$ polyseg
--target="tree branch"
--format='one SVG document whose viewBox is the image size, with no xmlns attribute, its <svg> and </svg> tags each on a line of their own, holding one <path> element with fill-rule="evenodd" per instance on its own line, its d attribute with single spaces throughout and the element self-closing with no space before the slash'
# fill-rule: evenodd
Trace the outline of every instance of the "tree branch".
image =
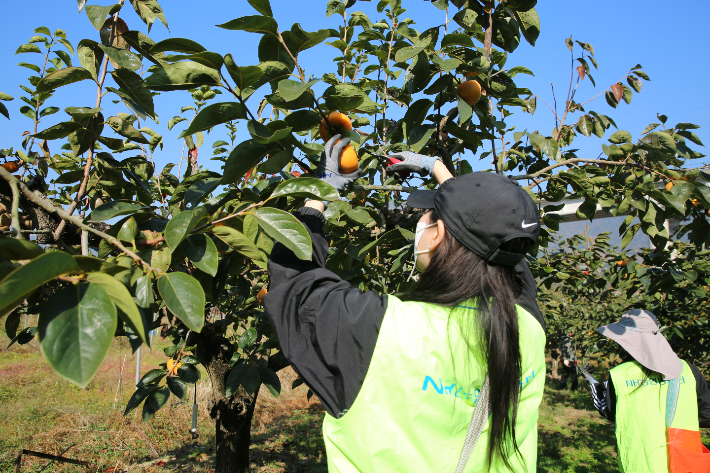
<svg viewBox="0 0 710 473">
<path fill-rule="evenodd" d="M 23 239 L 21 232 L 21 228 L 19 218 L 19 207 L 20 195 L 17 182 L 19 182 L 16 178 L 14 182 L 9 183 L 11 187 L 12 191 L 12 198 L 11 215 L 12 229 L 17 239 Z M 3 168 L 2 168 L 4 172 L 8 172 Z"/>
<path fill-rule="evenodd" d="M 68 209 L 68 215 L 71 216 L 78 206 L 85 194 L 93 161 L 94 149 L 96 141 L 95 128 L 96 117 L 92 117 L 90 124 L 90 141 L 86 163 L 84 167 L 84 175 L 78 191 L 74 199 Z M 97 88 L 97 96 L 95 108 L 99 108 L 103 97 L 102 91 L 108 67 L 108 55 L 104 55 L 102 67 L 102 71 Z M 117 22 L 120 10 L 114 14 L 109 41 L 109 45 L 112 45 L 114 41 Z M 66 224 L 66 220 L 62 220 L 59 224 L 53 235 L 55 241 L 60 239 Z M 123 7 L 123 0 L 118 3 Z"/>
<path fill-rule="evenodd" d="M 150 270 L 159 273 L 163 272 L 152 267 L 133 252 L 129 250 L 117 239 L 105 233 L 95 229 L 87 225 L 80 219 L 71 215 L 61 207 L 55 207 L 51 201 L 40 197 L 27 188 L 25 184 L 16 178 L 2 167 L 0 167 L 0 176 L 7 181 L 10 186 L 17 186 L 28 201 L 42 208 L 49 213 L 57 215 L 63 220 L 74 224 L 83 230 L 93 233 L 102 238 L 122 251 L 136 262 L 141 264 Z"/>
</svg>

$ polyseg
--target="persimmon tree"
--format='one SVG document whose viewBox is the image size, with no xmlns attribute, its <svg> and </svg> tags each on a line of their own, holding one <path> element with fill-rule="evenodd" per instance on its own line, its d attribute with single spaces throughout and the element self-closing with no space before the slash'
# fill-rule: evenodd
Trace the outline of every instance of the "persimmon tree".
<svg viewBox="0 0 710 473">
<path fill-rule="evenodd" d="M 695 249 L 708 240 L 707 222 L 699 207 L 710 208 L 710 192 L 701 182 L 679 178 L 694 175 L 685 161 L 701 156 L 686 141 L 701 144 L 689 124 L 647 129 L 635 142 L 627 131 L 611 132 L 598 160 L 576 157 L 572 141 L 593 135 L 603 139 L 615 124 L 609 116 L 586 109 L 596 94 L 587 92 L 597 65 L 592 44 L 566 39 L 575 68 L 563 110 L 551 109 L 551 132 L 515 132 L 515 113 L 534 113 L 543 98 L 514 83 L 519 74 L 534 74 L 514 53 L 521 40 L 534 45 L 541 27 L 534 0 L 481 3 L 475 0 L 435 0 L 429 25 L 414 25 L 400 0 L 383 0 L 376 3 L 377 19 L 355 10 L 356 0 L 325 2 L 324 28 L 309 33 L 298 24 L 278 25 L 268 0 L 248 0 L 255 12 L 235 19 L 217 18 L 220 28 L 260 35 L 257 64 L 246 64 L 237 51 L 225 54 L 209 51 L 193 39 L 174 37 L 155 43 L 148 35 L 156 20 L 167 27 L 167 17 L 156 0 L 133 0 L 105 7 L 77 2 L 96 30 L 96 37 L 71 44 L 64 31 L 40 27 L 17 54 L 34 53 L 37 61 L 19 63 L 33 72 L 23 89 L 21 113 L 32 121 L 15 147 L 2 150 L 3 159 L 22 168 L 16 171 L 0 168 L 4 238 L 0 239 L 0 309 L 13 342 L 26 343 L 38 334 L 42 352 L 57 374 L 82 387 L 91 381 L 115 336 L 127 336 L 135 348 L 147 342 L 148 331 L 160 328 L 173 344 L 164 351 L 173 362 L 147 372 L 128 403 L 126 415 L 140 407 L 147 421 L 174 396 L 183 400 L 204 366 L 212 389 L 210 411 L 215 422 L 217 472 L 247 471 L 251 418 L 261 385 L 277 396 L 281 387 L 276 372 L 288 365 L 255 297 L 267 282 L 266 263 L 274 243 L 283 244 L 303 260 L 311 259 L 311 240 L 305 227 L 289 213 L 309 198 L 331 201 L 325 214 L 331 246 L 327 267 L 361 289 L 401 294 L 409 285 L 414 224 L 418 217 L 404 208 L 405 194 L 415 188 L 434 188 L 432 180 L 387 173 L 388 154 L 404 149 L 439 156 L 455 176 L 471 172 L 476 159 L 490 170 L 520 181 L 540 205 L 544 227 L 539 247 L 546 248 L 560 225 L 559 202 L 569 196 L 585 199 L 577 214 L 591 220 L 599 206 L 628 217 L 620 229 L 626 240 L 641 230 L 663 249 L 670 236 L 662 223 L 669 217 L 690 217 Z M 351 117 L 352 131 L 326 125 L 329 134 L 343 133 L 357 152 L 363 177 L 341 194 L 314 176 L 323 148 L 319 126 L 335 110 Z M 184 141 L 183 159 L 157 170 L 153 159 L 161 153 L 164 137 L 150 127 L 159 120 L 153 98 L 156 93 L 186 97 L 190 102 L 168 121 L 168 131 Z M 541 248 L 533 249 L 530 259 L 542 283 L 561 288 L 579 280 L 563 269 L 569 257 L 537 258 Z M 630 102 L 648 76 L 637 65 L 600 93 L 611 107 Z M 334 47 L 332 71 L 308 71 L 299 56 L 310 47 Z M 54 94 L 68 94 L 76 81 L 94 82 L 97 92 L 62 111 L 51 104 Z M 197 155 L 211 137 L 213 158 L 224 163 L 219 172 L 201 166 Z M 483 94 L 478 101 L 457 96 L 459 84 L 476 80 Z M 39 313 L 39 326 L 17 331 L 21 313 Z M 249 139 L 238 141 L 237 126 L 249 131 Z M 671 180 L 677 183 L 669 191 L 656 183 Z M 662 262 L 672 261 L 669 251 L 660 251 Z M 58 116 L 60 122 L 48 127 L 43 124 Z M 0 113 L 16 118 L 4 105 Z"/>
</svg>

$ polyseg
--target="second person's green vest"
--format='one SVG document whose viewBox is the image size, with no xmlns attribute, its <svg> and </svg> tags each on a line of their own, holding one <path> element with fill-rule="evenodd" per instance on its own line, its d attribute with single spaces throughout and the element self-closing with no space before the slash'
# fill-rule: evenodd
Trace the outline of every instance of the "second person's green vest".
<svg viewBox="0 0 710 473">
<path fill-rule="evenodd" d="M 659 473 L 669 473 L 665 418 L 666 406 L 666 397 L 670 381 L 664 381 L 662 375 L 654 372 L 647 376 L 639 362 L 631 361 L 613 368 L 610 372 L 616 395 L 616 412 L 615 417 L 619 467 L 620 471 L 630 473 L 642 472 Z M 695 378 L 687 363 L 683 360 L 683 370 L 679 380 L 679 393 L 675 415 L 672 425 L 675 428 L 698 431 L 699 427 Z"/>
<path fill-rule="evenodd" d="M 470 307 L 456 308 L 449 324 L 450 309 L 424 303 L 404 302 L 389 295 L 387 308 L 369 368 L 358 396 L 350 409 L 337 418 L 326 414 L 323 430 L 330 472 L 349 473 L 353 472 L 382 473 L 388 472 L 427 473 L 455 472 L 478 396 L 487 372 L 479 345 L 467 347 L 460 334 L 457 323 L 473 324 L 477 309 Z M 539 322 L 530 314 L 518 306 L 522 374 L 515 435 L 522 455 L 511 459 L 516 472 L 535 472 L 537 456 L 537 418 L 545 381 L 544 347 L 545 335 Z M 494 455 L 490 471 L 487 462 L 490 420 L 486 424 L 466 467 L 465 472 L 506 471 L 500 458 Z M 507 376 L 504 372 L 490 372 L 490 377 Z"/>
</svg>

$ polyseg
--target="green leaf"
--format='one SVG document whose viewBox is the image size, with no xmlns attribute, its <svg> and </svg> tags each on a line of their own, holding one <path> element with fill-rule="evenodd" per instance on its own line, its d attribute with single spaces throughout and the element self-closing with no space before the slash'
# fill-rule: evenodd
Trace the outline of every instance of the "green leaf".
<svg viewBox="0 0 710 473">
<path fill-rule="evenodd" d="M 184 211 L 170 219 L 164 231 L 166 242 L 172 253 L 178 246 L 202 220 L 208 220 L 208 215 L 205 207 L 197 207 L 196 209 Z"/>
<path fill-rule="evenodd" d="M 117 325 L 116 308 L 102 287 L 96 284 L 89 283 L 68 286 L 56 292 L 44 305 L 40 314 L 38 326 L 41 350 L 44 356 L 57 374 L 82 388 L 86 386 L 100 367 L 110 348 Z"/>
<path fill-rule="evenodd" d="M 278 92 L 285 100 L 290 102 L 297 99 L 313 85 L 321 81 L 316 79 L 303 83 L 288 79 L 278 82 Z"/>
<path fill-rule="evenodd" d="M 330 36 L 330 30 L 326 29 L 322 29 L 315 32 L 307 32 L 302 29 L 299 23 L 292 25 L 288 42 L 289 48 L 294 56 L 296 56 L 301 52 L 319 44 Z"/>
<path fill-rule="evenodd" d="M 235 229 L 227 226 L 220 226 L 212 228 L 211 232 L 221 240 L 235 250 L 250 259 L 259 261 L 262 260 L 262 256 L 258 249 L 255 245 L 252 240 L 242 233 Z"/>
<path fill-rule="evenodd" d="M 218 71 L 214 69 L 192 61 L 184 61 L 176 63 L 169 64 L 157 70 L 150 76 L 145 81 L 147 87 L 153 90 L 159 91 L 186 90 L 194 88 L 201 85 L 220 86 L 221 84 Z"/>
<path fill-rule="evenodd" d="M 231 54 L 227 54 L 224 58 L 224 62 L 228 72 L 234 81 L 237 88 L 241 90 L 257 82 L 261 78 L 264 73 L 264 70 L 258 66 L 247 66 L 241 67 L 237 66 Z"/>
<path fill-rule="evenodd" d="M 267 16 L 272 17 L 273 15 L 271 7 L 269 0 L 248 0 L 248 3 L 254 8 L 261 14 Z"/>
<path fill-rule="evenodd" d="M 170 395 L 170 391 L 167 386 L 158 389 L 152 392 L 148 397 L 144 406 L 144 411 L 143 420 L 146 420 L 145 409 L 146 405 L 150 407 L 150 418 L 156 412 L 166 405 Z"/>
<path fill-rule="evenodd" d="M 107 16 L 116 12 L 120 10 L 121 6 L 117 4 L 106 6 L 88 5 L 85 9 L 87 16 L 94 27 L 98 31 L 100 31 L 104 24 Z"/>
<path fill-rule="evenodd" d="M 443 48 L 447 46 L 453 45 L 457 45 L 470 47 L 474 47 L 474 44 L 470 36 L 462 33 L 450 33 L 442 38 L 440 47 Z"/>
<path fill-rule="evenodd" d="M 281 389 L 281 384 L 280 380 L 275 372 L 266 366 L 261 365 L 257 365 L 260 375 L 261 382 L 265 385 L 271 394 L 275 397 L 279 397 Z"/>
<path fill-rule="evenodd" d="M 0 260 L 21 260 L 32 259 L 41 255 L 44 254 L 44 250 L 35 244 L 25 239 L 20 240 L 13 238 L 0 238 Z"/>
<path fill-rule="evenodd" d="M 270 237 L 282 244 L 293 252 L 299 259 L 306 260 L 311 260 L 312 256 L 312 243 L 308 232 L 301 222 L 292 215 L 282 210 L 273 208 L 261 207 L 253 214 L 261 228 L 263 228 Z"/>
<path fill-rule="evenodd" d="M 291 127 L 293 132 L 299 132 L 313 129 L 321 123 L 322 117 L 316 112 L 312 110 L 297 110 L 285 117 L 284 120 L 290 128 Z"/>
<path fill-rule="evenodd" d="M 227 397 L 231 397 L 236 392 L 241 384 L 247 392 L 251 393 L 255 392 L 261 382 L 261 376 L 258 368 L 252 365 L 241 363 L 235 365 L 230 372 L 225 384 Z"/>
<path fill-rule="evenodd" d="M 197 181 L 191 185 L 185 193 L 184 202 L 186 207 L 193 208 L 197 205 L 216 188 L 217 188 L 220 183 L 221 179 L 213 177 L 212 178 L 208 178 Z"/>
<path fill-rule="evenodd" d="M 227 122 L 234 120 L 247 118 L 246 108 L 242 104 L 235 102 L 225 102 L 212 104 L 205 107 L 198 113 L 189 126 L 178 138 L 182 138 Z"/>
<path fill-rule="evenodd" d="M 559 160 L 560 154 L 558 142 L 551 138 L 545 138 L 542 145 L 542 150 L 545 155 L 552 159 Z"/>
<path fill-rule="evenodd" d="M 51 115 L 59 111 L 60 109 L 61 108 L 49 106 L 51 107 L 47 107 L 40 111 L 39 116 L 42 117 Z"/>
<path fill-rule="evenodd" d="M 290 135 L 291 131 L 289 127 L 272 131 L 262 124 L 254 120 L 250 120 L 247 125 L 247 127 L 254 141 L 260 144 L 270 144 L 278 142 L 280 140 L 285 138 Z"/>
<path fill-rule="evenodd" d="M 222 182 L 224 184 L 236 183 L 236 181 L 240 179 L 251 169 L 259 163 L 264 156 L 274 149 L 274 145 L 270 144 L 260 144 L 253 140 L 248 140 L 239 144 L 230 154 L 225 164 Z"/>
<path fill-rule="evenodd" d="M 73 257 L 82 272 L 86 273 L 95 272 L 100 272 L 108 274 L 112 276 L 118 273 L 126 270 L 126 268 L 106 261 L 98 258 L 88 256 L 74 255 Z"/>
<path fill-rule="evenodd" d="M 136 386 L 138 388 L 149 385 L 149 384 L 158 382 L 164 377 L 168 374 L 168 370 L 164 369 L 153 369 L 144 375 L 140 380 Z"/>
<path fill-rule="evenodd" d="M 424 98 L 418 100 L 410 105 L 404 116 L 403 123 L 404 134 L 408 141 L 413 130 L 417 127 L 421 125 L 426 117 L 429 110 L 434 103 L 428 99 Z"/>
<path fill-rule="evenodd" d="M 268 160 L 264 163 L 259 165 L 259 172 L 270 174 L 275 174 L 283 170 L 284 167 L 289 163 L 290 163 L 293 157 L 293 152 L 290 148 L 279 152 L 270 156 Z"/>
<path fill-rule="evenodd" d="M 206 51 L 204 47 L 198 43 L 192 40 L 184 38 L 168 38 L 157 43 L 149 49 L 149 53 L 154 54 L 169 51 L 185 53 L 189 54 L 198 53 Z"/>
<path fill-rule="evenodd" d="M 244 16 L 216 26 L 229 30 L 239 30 L 256 33 L 265 34 L 270 34 L 276 36 L 278 27 L 277 22 L 273 18 L 264 16 Z"/>
<path fill-rule="evenodd" d="M 59 87 L 77 82 L 88 79 L 92 79 L 92 75 L 90 71 L 82 67 L 67 67 L 48 75 L 37 83 L 37 92 L 49 92 Z"/>
<path fill-rule="evenodd" d="M 519 25 L 522 33 L 527 42 L 532 46 L 535 46 L 535 43 L 540 33 L 540 20 L 537 11 L 532 7 L 529 11 L 518 11 L 514 12 L 515 18 Z"/>
<path fill-rule="evenodd" d="M 141 77 L 134 72 L 127 69 L 118 69 L 111 72 L 116 83 L 124 94 L 131 98 L 136 103 L 130 105 L 134 108 L 137 103 L 145 114 L 155 119 L 154 103 L 152 94 Z"/>
<path fill-rule="evenodd" d="M 77 53 L 81 66 L 89 72 L 94 81 L 98 83 L 103 59 L 104 53 L 97 42 L 85 39 L 78 44 Z"/>
<path fill-rule="evenodd" d="M 131 0 L 131 3 L 139 17 L 145 22 L 148 27 L 148 31 L 149 33 L 156 18 L 160 20 L 164 25 L 169 30 L 167 21 L 165 17 L 162 9 L 156 0 Z"/>
<path fill-rule="evenodd" d="M 62 138 L 66 137 L 79 129 L 83 128 L 81 124 L 77 122 L 62 122 L 58 124 L 37 133 L 33 136 L 38 139 L 51 140 Z"/>
<path fill-rule="evenodd" d="M 184 364 L 177 369 L 179 378 L 183 381 L 189 384 L 195 384 L 200 378 L 200 373 L 196 366 L 189 364 Z"/>
<path fill-rule="evenodd" d="M 170 391 L 174 395 L 183 401 L 186 399 L 188 391 L 187 383 L 178 378 L 174 377 L 169 377 L 167 380 L 167 385 Z"/>
<path fill-rule="evenodd" d="M 41 73 L 41 69 L 40 67 L 33 64 L 28 63 L 24 62 L 20 62 L 19 64 L 18 62 L 18 66 L 24 67 L 32 70 L 38 73 Z"/>
<path fill-rule="evenodd" d="M 124 68 L 133 71 L 141 67 L 141 57 L 131 51 L 101 44 L 99 46 L 106 54 L 112 62 L 112 64 L 117 65 L 121 68 Z"/>
<path fill-rule="evenodd" d="M 106 124 L 110 126 L 116 133 L 137 143 L 148 144 L 150 143 L 131 123 L 116 116 L 112 116 L 106 120 Z"/>
<path fill-rule="evenodd" d="M 86 275 L 86 279 L 90 282 L 101 286 L 119 311 L 118 314 L 131 328 L 136 335 L 139 336 L 144 343 L 148 343 L 147 335 L 142 316 L 129 291 L 123 284 L 113 277 L 107 274 L 100 272 L 94 272 Z"/>
<path fill-rule="evenodd" d="M 625 143 L 629 143 L 632 141 L 632 137 L 630 133 L 626 131 L 618 131 L 610 135 L 609 142 L 617 144 Z"/>
<path fill-rule="evenodd" d="M 40 53 L 41 55 L 41 50 L 37 45 L 33 44 L 24 44 L 17 48 L 15 55 L 16 54 L 25 53 Z"/>
<path fill-rule="evenodd" d="M 238 343 L 238 347 L 243 350 L 249 350 L 252 346 L 257 340 L 257 336 L 258 334 L 256 328 L 253 327 L 246 330 L 239 336 Z"/>
<path fill-rule="evenodd" d="M 176 272 L 170 272 L 162 275 L 158 280 L 158 290 L 168 309 L 176 316 L 191 330 L 198 332 L 202 330 L 204 323 L 205 292 L 199 282 L 193 277 L 184 273 Z"/>
<path fill-rule="evenodd" d="M 7 108 L 4 104 L 0 103 L 0 113 L 6 117 L 6 118 L 10 119 L 9 112 Z M 33 118 L 35 117 L 30 117 Z"/>
<path fill-rule="evenodd" d="M 147 384 L 140 387 L 134 392 L 129 401 L 124 412 L 124 417 L 128 414 L 141 404 L 146 397 L 161 387 L 157 384 Z"/>
<path fill-rule="evenodd" d="M 340 199 L 339 193 L 334 187 L 320 179 L 308 177 L 302 177 L 295 179 L 289 179 L 278 185 L 269 198 L 269 200 L 284 196 L 295 196 L 318 200 L 332 201 Z"/>
<path fill-rule="evenodd" d="M 354 110 L 365 101 L 366 94 L 359 88 L 351 84 L 339 84 L 328 87 L 323 94 L 327 108 L 331 110 L 349 111 Z"/>
<path fill-rule="evenodd" d="M 204 272 L 214 277 L 216 275 L 219 261 L 217 249 L 213 241 L 206 234 L 195 234 L 190 236 L 181 242 L 180 248 L 187 258 L 198 268 Z"/>
<path fill-rule="evenodd" d="M 362 258 L 371 250 L 377 246 L 399 239 L 403 238 L 402 230 L 398 229 L 394 229 L 388 231 L 380 236 L 374 241 L 369 243 L 360 249 L 357 255 Z"/>
<path fill-rule="evenodd" d="M 427 124 L 414 127 L 411 132 L 408 138 L 408 143 L 410 147 L 413 151 L 417 153 L 422 150 L 429 140 L 429 139 L 436 130 L 436 125 L 432 124 Z"/>
<path fill-rule="evenodd" d="M 93 210 L 91 214 L 91 220 L 95 222 L 102 222 L 118 216 L 132 214 L 148 208 L 146 206 L 131 202 L 117 201 L 112 201 L 103 204 Z"/>
</svg>

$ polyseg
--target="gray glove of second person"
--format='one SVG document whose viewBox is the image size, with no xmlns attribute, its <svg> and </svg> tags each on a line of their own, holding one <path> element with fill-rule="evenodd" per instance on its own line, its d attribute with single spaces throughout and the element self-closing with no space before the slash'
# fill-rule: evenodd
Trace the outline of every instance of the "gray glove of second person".
<svg viewBox="0 0 710 473">
<path fill-rule="evenodd" d="M 394 163 L 388 165 L 387 170 L 395 172 L 416 172 L 423 176 L 429 175 L 432 173 L 437 157 L 426 156 L 409 151 L 403 151 L 389 155 L 390 161 Z"/>
<path fill-rule="evenodd" d="M 326 143 L 320 163 L 316 171 L 316 176 L 334 187 L 340 191 L 360 177 L 363 174 L 361 169 L 349 174 L 342 174 L 340 167 L 340 157 L 343 151 L 351 142 L 351 138 L 341 138 L 339 134 L 334 136 Z"/>
</svg>

